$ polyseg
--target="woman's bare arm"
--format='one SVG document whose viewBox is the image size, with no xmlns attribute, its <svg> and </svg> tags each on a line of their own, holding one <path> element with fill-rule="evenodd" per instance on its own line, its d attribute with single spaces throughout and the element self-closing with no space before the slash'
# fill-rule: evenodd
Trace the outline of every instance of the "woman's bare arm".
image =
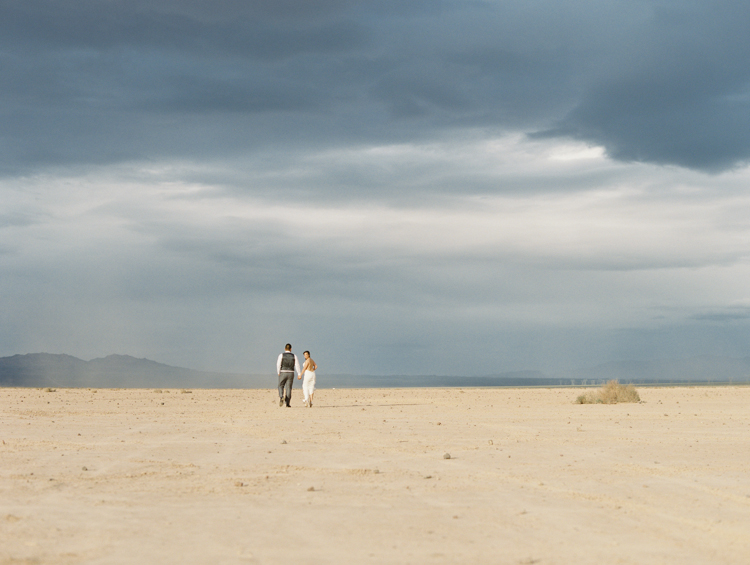
<svg viewBox="0 0 750 565">
<path fill-rule="evenodd" d="M 303 363 L 303 367 L 298 376 L 298 380 L 302 379 L 303 374 L 308 370 L 314 371 L 316 369 L 311 369 L 310 367 L 311 359 L 306 359 L 304 365 Z"/>
</svg>

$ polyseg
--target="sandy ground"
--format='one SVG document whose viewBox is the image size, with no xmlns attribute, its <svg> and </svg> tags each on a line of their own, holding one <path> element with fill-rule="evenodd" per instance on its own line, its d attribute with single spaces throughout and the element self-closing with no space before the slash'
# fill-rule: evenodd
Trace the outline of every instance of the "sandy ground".
<svg viewBox="0 0 750 565">
<path fill-rule="evenodd" d="M 314 408 L 302 407 L 300 389 L 295 390 L 292 408 L 279 408 L 275 390 L 180 390 L 0 389 L 0 564 L 149 563 L 407 563 L 590 564 L 750 563 L 750 387 L 640 388 L 643 404 L 575 405 L 580 389 L 358 389 L 318 390 Z"/>
</svg>

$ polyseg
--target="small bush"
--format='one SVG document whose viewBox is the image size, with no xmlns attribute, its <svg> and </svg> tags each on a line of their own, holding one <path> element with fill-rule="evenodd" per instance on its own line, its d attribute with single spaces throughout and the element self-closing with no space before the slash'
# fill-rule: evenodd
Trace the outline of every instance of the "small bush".
<svg viewBox="0 0 750 565">
<path fill-rule="evenodd" d="M 611 404 L 629 402 L 639 402 L 640 398 L 635 388 L 632 384 L 626 385 L 621 385 L 617 380 L 611 380 L 599 390 L 580 395 L 576 398 L 576 403 L 581 404 L 594 404 L 598 403 L 607 404 Z"/>
</svg>

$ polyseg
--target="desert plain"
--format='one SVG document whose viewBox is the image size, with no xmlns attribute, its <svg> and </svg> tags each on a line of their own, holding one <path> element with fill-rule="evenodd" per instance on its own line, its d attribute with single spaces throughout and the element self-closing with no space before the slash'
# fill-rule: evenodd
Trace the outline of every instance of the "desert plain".
<svg viewBox="0 0 750 565">
<path fill-rule="evenodd" d="M 0 389 L 0 564 L 154 563 L 199 564 L 306 563 L 685 564 L 750 564 L 750 386 L 639 388 L 642 403 L 582 406 L 573 402 L 583 389 L 454 389 L 319 389 L 312 408 L 303 407 L 300 390 L 295 389 L 291 408 L 279 407 L 276 390 Z"/>
</svg>

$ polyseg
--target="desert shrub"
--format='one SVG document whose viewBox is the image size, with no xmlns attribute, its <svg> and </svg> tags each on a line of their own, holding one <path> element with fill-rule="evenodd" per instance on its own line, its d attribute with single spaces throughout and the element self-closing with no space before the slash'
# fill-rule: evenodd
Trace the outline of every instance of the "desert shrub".
<svg viewBox="0 0 750 565">
<path fill-rule="evenodd" d="M 639 402 L 640 398 L 635 388 L 632 384 L 624 385 L 615 380 L 611 380 L 596 391 L 592 391 L 578 396 L 576 400 L 577 404 L 593 404 L 597 403 L 610 404 L 629 402 Z"/>
</svg>

